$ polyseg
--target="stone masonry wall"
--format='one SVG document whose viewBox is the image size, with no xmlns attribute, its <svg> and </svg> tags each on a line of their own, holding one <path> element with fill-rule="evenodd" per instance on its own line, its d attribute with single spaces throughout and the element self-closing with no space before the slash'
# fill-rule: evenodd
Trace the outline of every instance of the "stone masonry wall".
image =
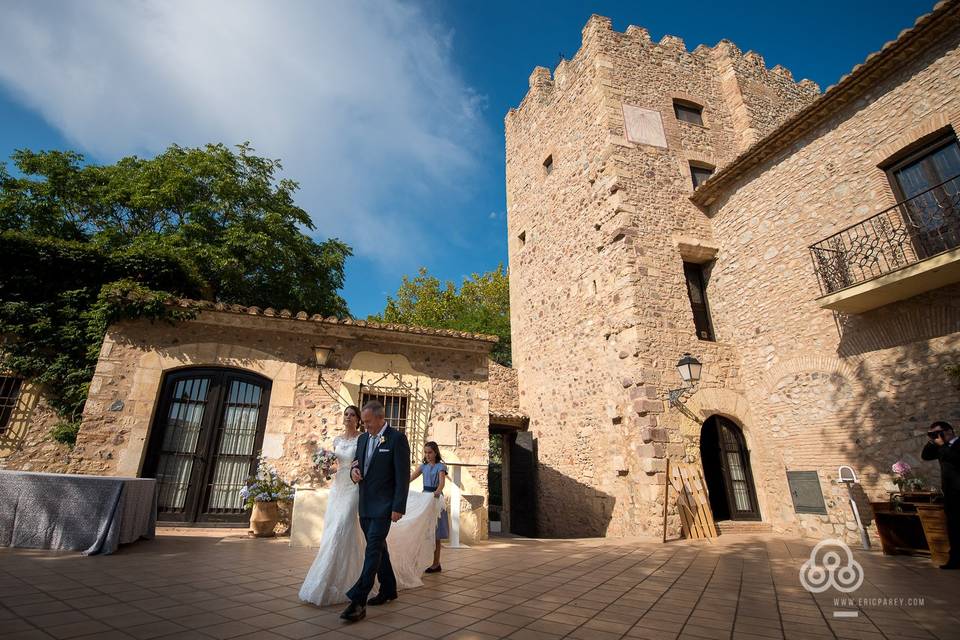
<svg viewBox="0 0 960 640">
<path fill-rule="evenodd" d="M 765 520 L 817 536 L 840 535 L 857 539 L 844 488 L 836 486 L 837 466 L 850 463 L 862 477 L 859 499 L 885 500 L 893 488 L 890 465 L 901 457 L 931 481 L 937 480 L 937 465 L 918 460 L 927 427 L 934 419 L 958 420 L 960 411 L 956 390 L 943 372 L 943 365 L 956 362 L 960 336 L 960 286 L 949 286 L 855 316 L 836 316 L 815 302 L 820 292 L 807 247 L 894 204 L 892 188 L 881 166 L 889 157 L 933 133 L 960 129 L 960 30 L 912 60 L 772 161 L 757 168 L 710 208 L 719 251 L 708 290 L 719 340 L 737 345 L 743 389 L 754 416 L 754 472 L 758 490 L 766 494 Z M 828 516 L 795 515 L 786 486 L 785 470 L 817 470 L 828 505 Z"/>
<path fill-rule="evenodd" d="M 291 319 L 252 317 L 241 314 L 203 312 L 197 320 L 174 324 L 147 321 L 125 322 L 112 326 L 106 336 L 85 408 L 77 446 L 63 457 L 40 456 L 37 446 L 4 464 L 8 467 L 107 475 L 137 475 L 140 471 L 165 371 L 186 366 L 229 366 L 261 374 L 273 380 L 263 448 L 285 479 L 296 484 L 316 482 L 310 471 L 312 454 L 320 443 L 329 446 L 342 429 L 342 409 L 348 401 L 357 402 L 358 398 L 338 398 L 340 385 L 356 353 L 396 354 L 407 359 L 413 368 L 432 379 L 427 438 L 441 428 L 456 460 L 474 465 L 464 474 L 469 485 L 462 506 L 471 530 L 463 532 L 466 540 L 486 537 L 488 434 L 488 349 L 480 343 L 463 348 L 444 348 L 436 338 L 385 332 L 382 338 L 347 327 L 332 327 Z M 334 348 L 330 363 L 320 372 L 315 365 L 312 344 L 324 343 Z M 422 443 L 411 443 L 417 449 Z"/>
<path fill-rule="evenodd" d="M 780 70 L 744 72 L 743 55 L 728 43 L 687 53 L 681 40 L 669 36 L 654 45 L 645 30 L 631 26 L 624 35 L 611 30 L 609 20 L 594 15 L 583 30 L 583 46 L 572 60 L 561 62 L 553 75 L 540 67 L 531 74 L 529 95 L 506 118 L 507 178 L 514 367 L 518 370 L 521 409 L 529 416 L 539 453 L 539 524 L 541 536 L 659 534 L 664 458 L 685 454 L 679 428 L 661 421 L 663 392 L 679 383 L 672 367 L 683 351 L 698 352 L 706 363 L 705 385 L 738 387 L 738 358 L 730 345 L 697 341 L 682 276 L 681 244 L 712 244 L 709 220 L 686 199 L 692 191 L 689 161 L 719 167 L 740 152 L 739 140 L 747 135 L 762 135 L 813 99 L 817 90 L 808 83 L 786 90 L 789 74 Z M 633 142 L 625 128 L 625 112 L 634 107 L 659 114 L 666 146 Z M 673 98 L 704 105 L 704 126 L 676 121 L 673 109 Z M 761 107 L 759 94 L 777 109 Z M 724 83 L 721 62 L 729 70 Z M 551 156 L 552 172 L 543 164 Z"/>
</svg>

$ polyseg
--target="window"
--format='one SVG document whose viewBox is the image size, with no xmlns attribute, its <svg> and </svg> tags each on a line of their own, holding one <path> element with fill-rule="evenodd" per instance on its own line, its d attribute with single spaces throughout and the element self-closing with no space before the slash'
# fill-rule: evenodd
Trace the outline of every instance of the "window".
<svg viewBox="0 0 960 640">
<path fill-rule="evenodd" d="M 693 185 L 695 189 L 701 184 L 711 177 L 714 171 L 714 168 L 703 165 L 697 165 L 690 163 L 690 169 Z"/>
<path fill-rule="evenodd" d="M 941 137 L 886 169 L 893 180 L 898 200 L 907 200 L 960 175 L 960 148 L 954 135 Z"/>
<path fill-rule="evenodd" d="M 22 379 L 18 377 L 4 376 L 0 376 L 0 434 L 4 433 L 7 429 L 14 410 L 18 401 L 22 384 Z"/>
<path fill-rule="evenodd" d="M 552 153 L 544 160 L 543 165 L 546 175 L 548 175 L 552 172 L 554 164 L 553 162 Z"/>
<path fill-rule="evenodd" d="M 698 125 L 703 126 L 702 113 L 702 107 L 693 103 L 679 100 L 674 100 L 674 109 L 675 115 L 678 120 Z"/>
<path fill-rule="evenodd" d="M 702 340 L 713 341 L 715 340 L 709 313 L 705 283 L 703 275 L 704 265 L 684 262 L 684 274 L 695 325 L 697 337 Z"/>
<path fill-rule="evenodd" d="M 520 243 L 521 248 L 525 245 L 526 241 L 526 231 L 521 231 L 523 232 L 519 233 L 517 237 Z"/>
<path fill-rule="evenodd" d="M 904 203 L 900 209 L 907 220 L 914 244 L 920 256 L 925 258 L 955 247 L 960 243 L 960 153 L 956 137 L 952 134 L 934 140 L 888 167 L 887 172 L 898 200 Z"/>
<path fill-rule="evenodd" d="M 392 427 L 402 432 L 406 433 L 408 420 L 408 397 L 403 395 L 394 395 L 371 390 L 361 391 L 360 405 L 361 409 L 368 402 L 372 400 L 378 401 L 385 407 L 385 416 L 388 424 Z"/>
</svg>

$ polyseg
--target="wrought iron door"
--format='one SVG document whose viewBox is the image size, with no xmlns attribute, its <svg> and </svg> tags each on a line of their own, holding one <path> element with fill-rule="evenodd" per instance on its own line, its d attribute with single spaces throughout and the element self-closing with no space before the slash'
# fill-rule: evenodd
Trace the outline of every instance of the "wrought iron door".
<svg viewBox="0 0 960 640">
<path fill-rule="evenodd" d="M 224 369 L 189 369 L 167 374 L 151 437 L 143 476 L 156 478 L 158 482 L 158 515 L 161 520 L 185 522 L 244 522 L 246 516 L 239 493 L 246 479 L 255 469 L 256 455 L 262 444 L 270 387 L 269 380 L 250 373 Z"/>
<path fill-rule="evenodd" d="M 750 467 L 749 454 L 741 431 L 736 424 L 720 416 L 714 417 L 717 430 L 721 470 L 723 475 L 730 517 L 734 520 L 759 520 L 760 516 Z"/>
</svg>

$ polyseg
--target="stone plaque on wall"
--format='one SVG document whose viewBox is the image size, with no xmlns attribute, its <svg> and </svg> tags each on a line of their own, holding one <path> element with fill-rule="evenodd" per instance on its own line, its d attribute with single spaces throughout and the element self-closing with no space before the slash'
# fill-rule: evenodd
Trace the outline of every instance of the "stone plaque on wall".
<svg viewBox="0 0 960 640">
<path fill-rule="evenodd" d="M 796 513 L 817 514 L 827 515 L 827 512 L 817 472 L 813 471 L 787 471 L 788 484 Z"/>
<path fill-rule="evenodd" d="M 667 147 L 661 116 L 658 111 L 623 104 L 626 138 L 631 142 L 650 145 L 665 148 Z"/>
</svg>

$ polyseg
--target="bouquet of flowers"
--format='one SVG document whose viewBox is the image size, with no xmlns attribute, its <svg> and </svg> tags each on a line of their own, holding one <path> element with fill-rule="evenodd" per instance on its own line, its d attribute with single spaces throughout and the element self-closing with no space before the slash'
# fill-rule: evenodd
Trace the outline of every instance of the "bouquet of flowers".
<svg viewBox="0 0 960 640">
<path fill-rule="evenodd" d="M 313 454 L 313 459 L 314 467 L 329 481 L 337 461 L 334 452 L 324 448 L 322 448 Z"/>
<path fill-rule="evenodd" d="M 892 466 L 892 470 L 895 475 L 894 482 L 901 493 L 907 491 L 918 491 L 923 488 L 923 484 L 922 480 L 914 475 L 912 468 L 908 463 L 902 460 L 898 460 Z"/>
<path fill-rule="evenodd" d="M 293 497 L 294 489 L 290 485 L 280 478 L 276 469 L 268 463 L 266 458 L 259 456 L 256 473 L 248 478 L 245 485 L 240 491 L 240 496 L 243 501 L 244 507 L 248 509 L 252 508 L 255 502 L 268 502 L 280 500 L 288 500 Z"/>
</svg>

